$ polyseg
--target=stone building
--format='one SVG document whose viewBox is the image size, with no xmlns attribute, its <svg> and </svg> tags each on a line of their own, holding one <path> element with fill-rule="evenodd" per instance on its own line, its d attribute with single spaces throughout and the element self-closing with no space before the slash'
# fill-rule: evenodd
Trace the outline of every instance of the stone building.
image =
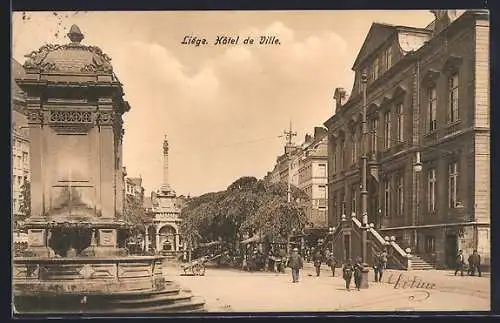
<svg viewBox="0 0 500 323">
<path fill-rule="evenodd" d="M 12 117 L 11 131 L 12 139 L 12 214 L 15 219 L 24 216 L 28 216 L 20 210 L 22 197 L 21 196 L 23 183 L 30 180 L 29 151 L 29 141 L 28 124 L 24 109 L 25 103 L 23 92 L 13 79 L 22 77 L 24 71 L 20 63 L 13 59 L 12 60 Z"/>
<path fill-rule="evenodd" d="M 434 10 L 435 20 L 425 28 L 419 28 L 373 23 L 352 68 L 355 73 L 355 82 L 349 99 L 345 90 L 338 88 L 335 94 L 337 112 L 324 124 L 328 128 L 329 152 L 328 188 L 329 192 L 329 221 L 333 227 L 340 222 L 343 215 L 361 217 L 360 188 L 360 172 L 362 148 L 361 133 L 361 115 L 363 104 L 361 74 L 367 74 L 367 113 L 369 133 L 364 143 L 368 153 L 368 220 L 382 236 L 394 236 L 401 248 L 411 248 L 413 253 L 438 266 L 453 266 L 457 249 L 462 249 L 467 256 L 476 248 L 487 265 L 490 259 L 490 180 L 489 21 L 488 12 L 475 10 Z"/>
<path fill-rule="evenodd" d="M 288 183 L 288 178 L 290 178 L 290 183 L 304 191 L 310 198 L 307 208 L 308 227 L 326 228 L 328 224 L 327 217 L 327 192 L 326 188 L 327 178 L 327 170 L 328 146 L 326 129 L 321 127 L 315 127 L 313 136 L 306 134 L 304 142 L 300 145 L 295 145 L 288 143 L 285 147 L 285 153 L 277 158 L 277 162 L 272 171 L 265 176 L 270 182 L 274 183 L 281 182 Z"/>
</svg>

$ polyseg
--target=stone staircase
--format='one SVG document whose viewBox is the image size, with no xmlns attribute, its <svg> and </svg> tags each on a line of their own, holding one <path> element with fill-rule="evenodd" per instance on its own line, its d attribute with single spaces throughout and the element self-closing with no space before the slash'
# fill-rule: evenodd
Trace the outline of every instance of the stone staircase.
<svg viewBox="0 0 500 323">
<path fill-rule="evenodd" d="M 157 313 L 172 313 L 205 312 L 205 303 L 203 299 L 193 296 L 189 290 L 182 290 L 179 285 L 173 282 L 166 282 L 165 288 L 157 291 L 130 291 L 112 294 L 90 295 L 78 295 L 50 296 L 44 295 L 43 297 L 15 298 L 14 302 L 16 312 L 20 314 L 75 314 L 79 313 L 84 314 L 134 314 Z"/>
<path fill-rule="evenodd" d="M 435 264 L 434 264 L 427 260 L 425 260 L 421 257 L 415 254 L 412 254 L 411 263 L 411 269 L 414 270 L 435 270 L 436 268 Z"/>
</svg>

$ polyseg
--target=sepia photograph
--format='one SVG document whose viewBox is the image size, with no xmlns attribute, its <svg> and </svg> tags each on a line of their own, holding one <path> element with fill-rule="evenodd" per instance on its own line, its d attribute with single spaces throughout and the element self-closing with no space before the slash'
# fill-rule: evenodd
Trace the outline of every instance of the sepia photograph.
<svg viewBox="0 0 500 323">
<path fill-rule="evenodd" d="M 164 11 L 12 11 L 11 74 L 11 117 L 12 315 L 36 314 L 46 317 L 76 314 L 118 316 L 188 313 L 192 315 L 259 313 L 436 312 L 490 312 L 491 255 L 490 100 L 490 11 L 479 9 L 397 10 Z"/>
</svg>

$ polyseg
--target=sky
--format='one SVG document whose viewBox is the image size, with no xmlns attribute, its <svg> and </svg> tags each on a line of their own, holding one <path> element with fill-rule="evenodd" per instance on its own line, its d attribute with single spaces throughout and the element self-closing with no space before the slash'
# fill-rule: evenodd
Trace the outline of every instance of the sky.
<svg viewBox="0 0 500 323">
<path fill-rule="evenodd" d="M 69 42 L 66 34 L 72 24 L 77 24 L 85 37 L 82 44 L 98 46 L 111 57 L 114 71 L 124 86 L 125 98 L 133 108 L 124 117 L 125 134 L 123 152 L 124 164 L 130 177 L 142 177 L 147 194 L 162 184 L 162 146 L 165 134 L 169 141 L 169 183 L 178 194 L 196 196 L 207 192 L 222 190 L 241 176 L 263 177 L 273 169 L 277 156 L 283 153 L 284 138 L 279 138 L 291 123 L 298 136 L 293 139 L 298 144 L 302 143 L 306 133 L 312 133 L 315 126 L 321 126 L 334 112 L 333 94 L 336 87 L 343 87 L 350 93 L 354 78 L 351 68 L 372 23 L 378 22 L 419 27 L 424 27 L 432 21 L 433 15 L 428 11 L 258 11 L 191 12 L 146 11 L 140 12 L 15 12 L 12 17 L 12 56 L 22 64 L 25 60 L 24 55 L 47 43 L 63 44 Z M 247 36 L 258 39 L 262 35 L 277 36 L 280 45 L 241 44 Z M 218 36 L 241 37 L 237 45 L 213 45 Z M 180 44 L 186 35 L 207 40 L 208 45 L 198 46 Z"/>
</svg>

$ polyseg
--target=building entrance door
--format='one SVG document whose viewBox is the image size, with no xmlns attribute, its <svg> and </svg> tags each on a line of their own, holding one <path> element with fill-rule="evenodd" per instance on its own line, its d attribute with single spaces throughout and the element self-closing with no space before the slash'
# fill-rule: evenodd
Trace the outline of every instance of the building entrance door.
<svg viewBox="0 0 500 323">
<path fill-rule="evenodd" d="M 445 261 L 446 265 L 448 268 L 452 268 L 455 266 L 455 262 L 458 251 L 458 246 L 457 235 L 455 234 L 448 234 L 447 236 L 446 234 L 445 249 L 445 257 L 446 257 Z"/>
</svg>

